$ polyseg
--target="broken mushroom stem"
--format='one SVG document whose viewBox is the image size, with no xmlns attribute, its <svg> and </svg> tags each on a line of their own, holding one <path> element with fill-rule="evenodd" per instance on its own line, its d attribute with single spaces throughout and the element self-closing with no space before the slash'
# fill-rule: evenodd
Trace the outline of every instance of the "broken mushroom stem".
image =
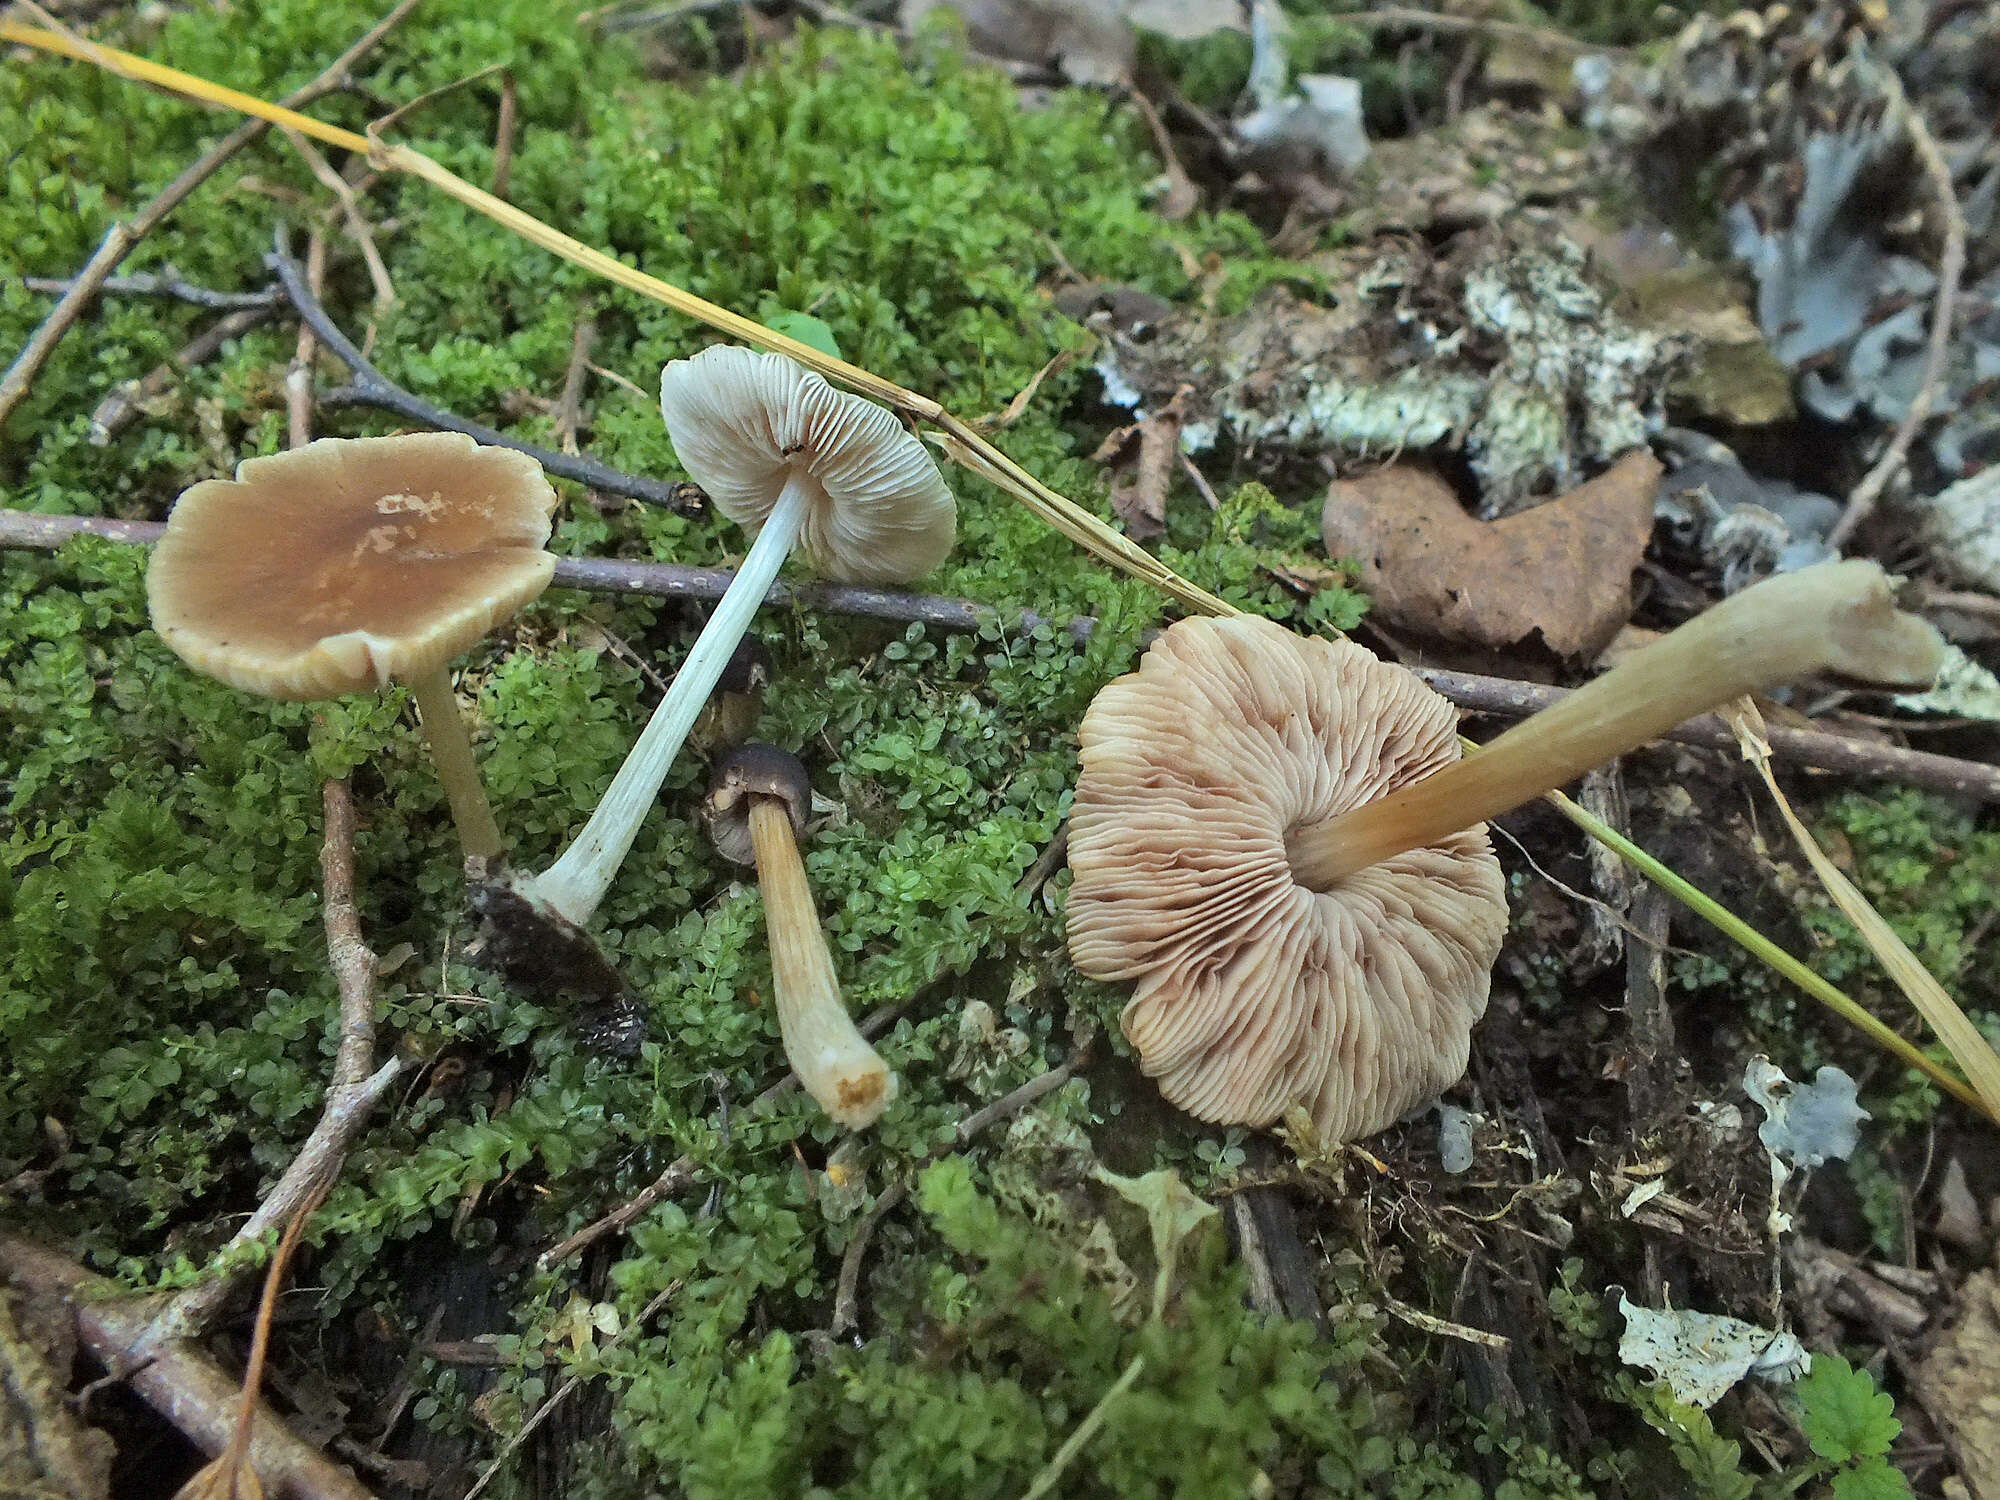
<svg viewBox="0 0 2000 1500">
<path fill-rule="evenodd" d="M 1768 580 L 1723 601 L 1584 687 L 1454 764 L 1385 797 L 1325 821 L 1297 828 L 1287 839 L 1287 852 L 1298 882 L 1319 891 L 1376 863 L 1500 815 L 1742 695 L 1820 671 L 1896 685 L 1928 683 L 1941 665 L 1942 640 L 1929 624 L 1896 609 L 1888 576 L 1872 561 L 1828 562 Z"/>
<path fill-rule="evenodd" d="M 533 880 L 533 894 L 567 921 L 581 928 L 591 918 L 619 869 L 678 754 L 798 538 L 815 485 L 801 469 L 790 476 L 739 569 L 647 725 L 580 834 L 548 870 Z"/>
<path fill-rule="evenodd" d="M 802 1087 L 836 1123 L 856 1130 L 873 1124 L 897 1094 L 897 1078 L 858 1030 L 844 1002 L 801 857 L 797 838 L 812 799 L 804 768 L 790 753 L 753 741 L 738 748 L 718 765 L 705 812 L 717 851 L 738 863 L 754 863 L 765 911 L 777 1015 L 784 1052 Z"/>
<path fill-rule="evenodd" d="M 506 845 L 483 787 L 468 732 L 453 691 L 448 666 L 440 664 L 405 679 L 419 710 L 420 722 L 438 774 L 445 791 L 466 859 L 492 860 L 504 853 Z"/>
</svg>

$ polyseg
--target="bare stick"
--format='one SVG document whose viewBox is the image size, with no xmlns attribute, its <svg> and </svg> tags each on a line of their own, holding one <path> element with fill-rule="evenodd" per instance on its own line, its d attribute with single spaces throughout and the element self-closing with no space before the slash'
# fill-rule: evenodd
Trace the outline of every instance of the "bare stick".
<svg viewBox="0 0 2000 1500">
<path fill-rule="evenodd" d="M 1830 732 L 1773 726 L 1769 740 L 1779 760 L 1806 768 L 1895 781 L 1937 792 L 2000 804 L 2000 766 L 1869 742 Z M 840 585 L 779 583 L 767 594 L 767 604 L 929 626 L 946 632 L 969 633 L 994 624 L 1025 633 L 1052 624 L 1078 642 L 1090 639 L 1097 622 L 1088 616 L 1057 622 L 1030 610 L 1007 614 L 978 601 Z M 733 571 L 655 562 L 559 558 L 553 580 L 555 586 L 657 599 L 719 600 L 734 576 Z M 1562 701 L 1570 691 L 1547 685 L 1425 667 L 1408 669 L 1463 710 L 1506 717 L 1531 715 Z M 56 550 L 74 535 L 87 534 L 129 544 L 152 544 L 164 528 L 160 524 L 88 517 L 47 516 L 0 509 L 0 549 Z M 1734 751 L 1738 742 L 1718 717 L 1709 714 L 1680 724 L 1660 737 L 1669 743 Z"/>
<path fill-rule="evenodd" d="M 1919 388 L 1881 457 L 1849 496 L 1846 507 L 1827 537 L 1830 547 L 1839 550 L 1874 508 L 1886 486 L 1901 469 L 1918 430 L 1929 415 L 1940 387 L 1953 325 L 1957 295 L 1966 260 L 1967 226 L 1956 196 L 1949 167 L 1916 107 L 1910 102 L 1894 72 L 1884 71 L 1892 108 L 1901 115 L 1912 144 L 1929 179 L 1943 224 L 1944 242 L 1925 365 Z"/>
<path fill-rule="evenodd" d="M 321 1117 L 300 1150 L 265 1199 L 218 1255 L 215 1262 L 230 1269 L 211 1274 L 173 1299 L 162 1316 L 162 1336 L 192 1335 L 205 1328 L 256 1271 L 243 1252 L 328 1187 L 339 1173 L 349 1147 L 403 1069 L 403 1060 L 393 1057 L 374 1070 L 376 956 L 363 939 L 355 903 L 354 866 L 355 818 L 347 781 L 332 778 L 323 785 L 325 835 L 321 860 L 324 884 L 323 915 L 330 963 L 340 994 L 339 1042 L 333 1079 Z"/>
<path fill-rule="evenodd" d="M 348 229 L 364 260 L 373 286 L 375 305 L 378 313 L 396 302 L 395 290 L 369 224 L 351 184 L 332 168 L 322 153 L 297 130 L 281 125 L 280 130 L 306 163 L 315 178 L 335 195 Z"/>
<path fill-rule="evenodd" d="M 489 427 L 450 414 L 420 399 L 384 377 L 332 320 L 308 286 L 300 264 L 281 245 L 265 258 L 290 302 L 326 347 L 347 365 L 353 377 L 350 385 L 319 393 L 321 405 L 361 405 L 382 409 L 429 428 L 466 434 L 479 442 L 529 454 L 551 474 L 598 489 L 654 504 L 674 506 L 677 486 L 661 481 L 629 475 L 590 460 L 523 443 Z"/>
<path fill-rule="evenodd" d="M 227 134 L 130 218 L 114 225 L 0 382 L 0 425 L 25 396 L 64 334 L 72 327 L 115 269 L 156 225 L 241 149 L 258 138 L 268 126 L 254 117 Z M 414 9 L 419 0 L 400 0 L 394 8 L 307 85 L 285 98 L 284 107 L 298 109 L 346 85 L 351 68 Z"/>
<path fill-rule="evenodd" d="M 553 413 L 553 421 L 558 450 L 573 457 L 579 454 L 578 432 L 584 425 L 582 410 L 582 395 L 585 376 L 590 367 L 589 356 L 597 335 L 595 315 L 587 312 L 575 325 L 570 359 L 561 393 Z"/>
<path fill-rule="evenodd" d="M 105 277 L 97 289 L 100 295 L 153 297 L 178 301 L 213 311 L 272 310 L 284 304 L 283 294 L 275 288 L 252 292 L 222 292 L 188 282 L 172 272 Z M 81 278 L 25 277 L 21 284 L 31 291 L 61 295 L 70 292 Z"/>
<path fill-rule="evenodd" d="M 61 1299 L 73 1314 L 79 1338 L 108 1369 L 127 1372 L 123 1381 L 165 1419 L 208 1454 L 220 1454 L 230 1441 L 241 1400 L 241 1388 L 189 1340 L 157 1337 L 154 1299 L 127 1297 L 116 1283 L 91 1273 L 35 1242 L 11 1235 L 0 1235 L 0 1278 L 25 1289 Z M 294 1434 L 261 1402 L 253 1422 L 251 1462 L 273 1500 L 371 1500 L 369 1492 L 350 1474 Z"/>
<path fill-rule="evenodd" d="M 269 318 L 271 307 L 255 305 L 234 310 L 211 324 L 170 357 L 141 378 L 122 382 L 103 398 L 91 415 L 89 441 L 94 446 L 107 446 L 137 418 L 144 404 L 167 394 L 181 374 L 208 361 L 228 342 Z"/>
<path fill-rule="evenodd" d="M 288 445 L 293 448 L 301 447 L 312 440 L 314 395 L 313 368 L 318 346 L 317 336 L 310 325 L 302 321 L 298 330 L 293 357 L 287 368 L 284 384 L 286 394 Z M 326 265 L 326 241 L 322 232 L 315 228 L 309 236 L 305 273 L 309 287 L 316 293 L 323 283 Z"/>
<path fill-rule="evenodd" d="M 491 191 L 494 196 L 503 200 L 507 197 L 515 142 L 518 90 L 512 70 L 501 69 L 501 90 L 495 129 L 494 165 Z"/>
</svg>

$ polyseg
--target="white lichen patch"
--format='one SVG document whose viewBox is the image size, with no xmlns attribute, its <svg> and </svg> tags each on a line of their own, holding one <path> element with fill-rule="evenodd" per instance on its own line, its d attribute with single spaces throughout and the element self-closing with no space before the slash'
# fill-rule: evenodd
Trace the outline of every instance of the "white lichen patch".
<svg viewBox="0 0 2000 1500">
<path fill-rule="evenodd" d="M 1623 1363 L 1653 1372 L 1668 1385 L 1676 1400 L 1701 1408 L 1710 1407 L 1737 1382 L 1750 1375 L 1788 1384 L 1808 1372 L 1812 1358 L 1795 1336 L 1724 1315 L 1669 1308 L 1655 1310 L 1636 1305 L 1621 1291 L 1618 1303 L 1627 1323 L 1617 1351 Z"/>
</svg>

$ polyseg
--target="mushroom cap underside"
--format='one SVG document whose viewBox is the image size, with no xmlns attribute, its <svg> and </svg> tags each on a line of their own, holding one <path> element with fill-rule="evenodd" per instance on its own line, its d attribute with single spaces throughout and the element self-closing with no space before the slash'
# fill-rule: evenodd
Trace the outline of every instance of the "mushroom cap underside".
<svg viewBox="0 0 2000 1500">
<path fill-rule="evenodd" d="M 681 464 L 724 516 L 755 534 L 795 473 L 811 481 L 813 491 L 798 542 L 821 576 L 865 585 L 910 582 L 933 570 L 949 553 L 955 537 L 956 505 L 930 453 L 889 411 L 861 397 L 842 392 L 786 356 L 717 345 L 664 367 L 661 385 L 662 413 Z"/>
<path fill-rule="evenodd" d="M 425 433 L 386 438 L 318 440 L 285 453 L 244 461 L 233 480 L 204 480 L 179 497 L 148 570 L 148 593 L 154 627 L 188 664 L 239 689 L 278 699 L 311 700 L 376 688 L 444 665 L 541 593 L 552 576 L 555 558 L 544 549 L 557 499 L 538 465 L 524 454 L 480 445 L 459 434 Z"/>
<path fill-rule="evenodd" d="M 1286 834 L 1381 796 L 1458 758 L 1452 707 L 1414 677 L 1349 642 L 1304 638 L 1265 621 L 1242 617 L 1181 621 L 1156 640 L 1138 669 L 1100 692 L 1081 726 L 1081 770 L 1070 825 L 1069 949 L 1081 972 L 1136 985 L 1122 1024 L 1168 1101 L 1205 1120 L 1262 1125 L 1303 1104 L 1324 1140 L 1351 1140 L 1383 1128 L 1462 1077 L 1507 921 L 1504 884 L 1483 825 L 1381 862 L 1318 893 L 1297 883 L 1286 856 Z"/>
</svg>

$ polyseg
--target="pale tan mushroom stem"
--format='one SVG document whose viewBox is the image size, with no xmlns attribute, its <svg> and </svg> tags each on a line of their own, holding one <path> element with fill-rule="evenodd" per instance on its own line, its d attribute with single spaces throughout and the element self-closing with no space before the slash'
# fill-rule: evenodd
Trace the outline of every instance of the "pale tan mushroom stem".
<svg viewBox="0 0 2000 1500">
<path fill-rule="evenodd" d="M 777 1012 L 785 1054 L 801 1084 L 835 1122 L 856 1129 L 874 1124 L 895 1095 L 898 1082 L 885 1063 L 856 1028 L 842 998 L 786 807 L 776 798 L 753 797 L 749 822 L 759 886 L 765 906 Z"/>
<path fill-rule="evenodd" d="M 460 835 L 464 856 L 469 859 L 491 859 L 503 853 L 506 846 L 483 788 L 465 724 L 459 713 L 447 666 L 441 665 L 406 679 L 419 710 L 421 724 Z"/>
<path fill-rule="evenodd" d="M 1875 682 L 1903 684 L 1929 682 L 1941 663 L 1942 641 L 1928 624 L 1896 610 L 1888 579 L 1876 564 L 1855 560 L 1827 563 L 1767 580 L 1718 604 L 1607 673 L 1453 765 L 1386 797 L 1326 821 L 1294 830 L 1286 845 L 1296 879 L 1310 889 L 1325 890 L 1345 876 L 1511 810 L 1741 695 L 1823 670 Z"/>
</svg>

